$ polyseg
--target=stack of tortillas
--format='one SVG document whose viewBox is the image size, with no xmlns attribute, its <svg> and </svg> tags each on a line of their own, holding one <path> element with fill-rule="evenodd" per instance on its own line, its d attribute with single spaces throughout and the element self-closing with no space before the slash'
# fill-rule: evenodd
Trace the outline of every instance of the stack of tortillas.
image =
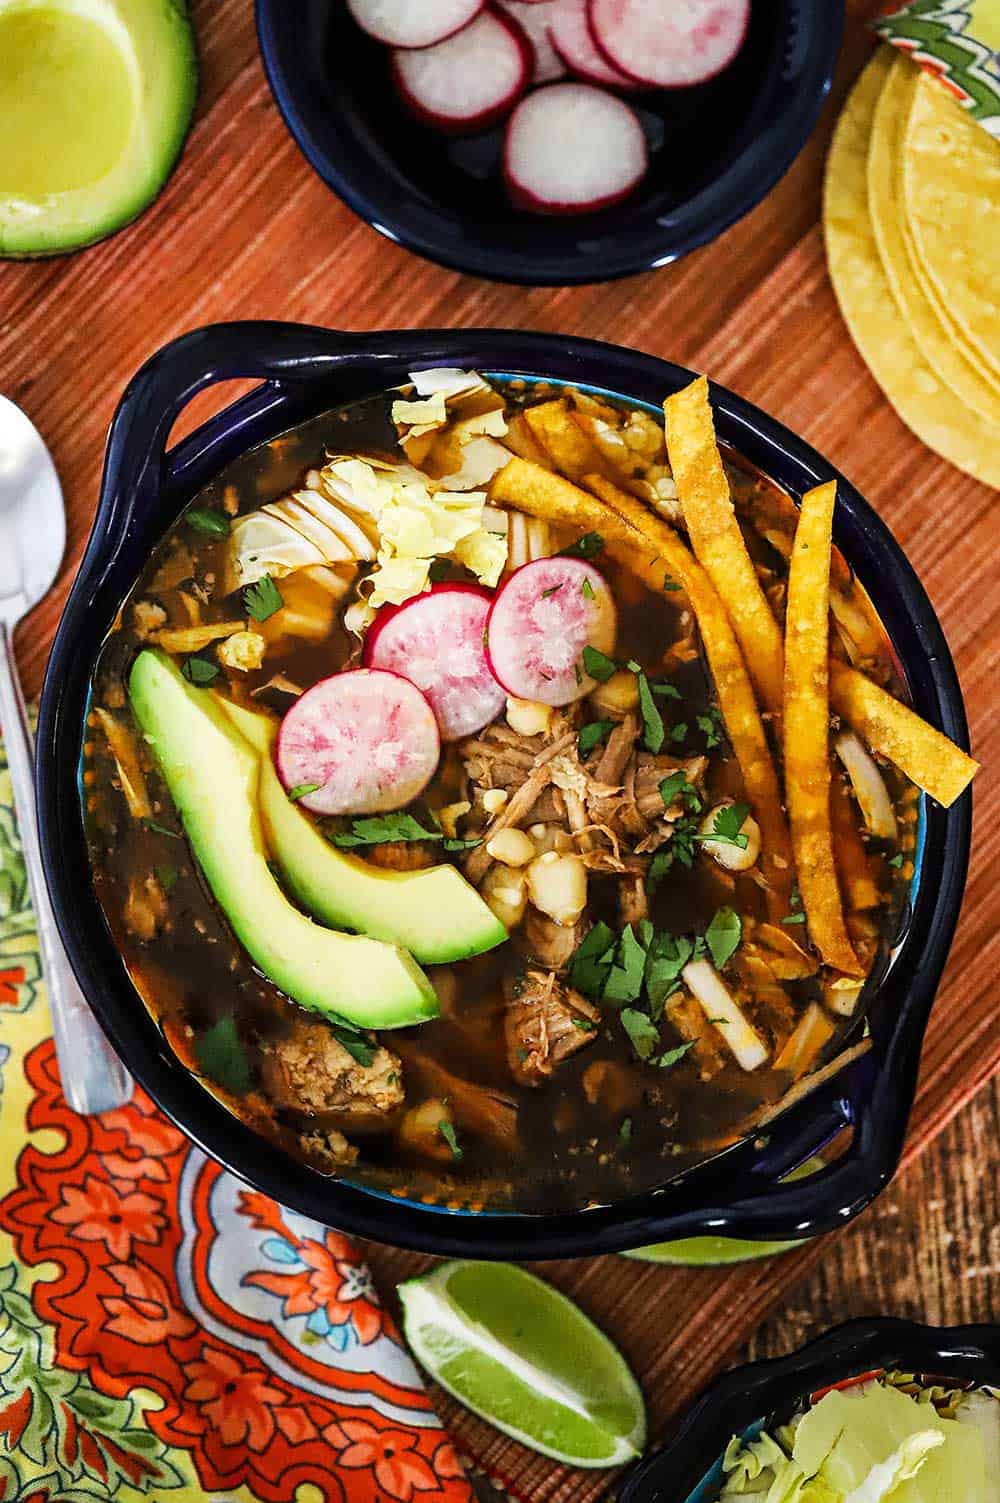
<svg viewBox="0 0 1000 1503">
<path fill-rule="evenodd" d="M 981 481 L 1000 489 L 1000 143 L 967 114 L 942 84 L 887 44 L 876 53 L 855 86 L 840 117 L 828 160 L 824 202 L 826 244 L 831 276 L 841 310 L 861 354 L 899 416 L 929 447 Z"/>
</svg>

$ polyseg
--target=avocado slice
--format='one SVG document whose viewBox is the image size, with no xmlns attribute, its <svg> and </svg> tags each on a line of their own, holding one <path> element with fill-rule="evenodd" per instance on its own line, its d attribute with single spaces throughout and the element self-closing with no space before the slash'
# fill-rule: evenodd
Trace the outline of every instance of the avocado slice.
<svg viewBox="0 0 1000 1503">
<path fill-rule="evenodd" d="M 155 198 L 172 170 L 189 128 L 197 91 L 197 63 L 194 39 L 184 0 L 0 0 L 0 257 L 46 256 L 86 246 L 130 222 Z"/>
<path fill-rule="evenodd" d="M 509 937 L 505 927 L 456 868 L 448 864 L 411 872 L 380 871 L 357 857 L 338 850 L 321 835 L 307 815 L 289 800 L 274 768 L 273 749 L 277 727 L 271 717 L 245 709 L 220 697 L 219 703 L 243 736 L 261 756 L 259 804 L 266 839 L 291 891 L 309 912 L 326 924 L 353 929 L 370 936 L 403 945 L 424 964 L 442 964 L 474 956 L 496 947 Z"/>
<path fill-rule="evenodd" d="M 155 756 L 207 884 L 239 940 L 258 968 L 300 1006 L 368 1028 L 388 1028 L 416 1024 L 439 1014 L 439 1002 L 429 981 L 406 950 L 377 940 L 340 933 L 316 924 L 290 902 L 271 873 L 257 802 L 261 759 L 222 711 L 216 694 L 187 683 L 171 659 L 158 650 L 146 649 L 138 655 L 128 680 L 131 705 Z"/>
</svg>

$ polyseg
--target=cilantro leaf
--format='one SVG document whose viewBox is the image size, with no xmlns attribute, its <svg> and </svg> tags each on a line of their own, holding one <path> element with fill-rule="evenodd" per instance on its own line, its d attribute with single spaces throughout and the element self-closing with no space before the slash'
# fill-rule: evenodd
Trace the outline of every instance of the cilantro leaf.
<svg viewBox="0 0 1000 1503">
<path fill-rule="evenodd" d="M 593 586 L 589 577 L 585 576 L 581 583 L 581 592 L 584 598 L 591 599 L 596 598 Z"/>
<path fill-rule="evenodd" d="M 675 582 L 670 575 L 666 575 L 663 584 L 663 589 L 667 592 L 679 591 L 683 588 L 679 583 Z"/>
<path fill-rule="evenodd" d="M 200 1070 L 205 1076 L 234 1094 L 244 1094 L 250 1089 L 252 1072 L 232 1014 L 221 1018 L 194 1041 L 194 1054 Z"/>
<path fill-rule="evenodd" d="M 636 676 L 640 706 L 643 722 L 643 740 L 647 750 L 656 755 L 662 748 L 665 737 L 665 730 L 663 720 L 653 696 L 647 676 L 638 663 L 630 661 L 627 666 Z"/>
<path fill-rule="evenodd" d="M 393 813 L 383 816 L 374 816 L 352 819 L 350 831 L 337 833 L 333 837 L 333 844 L 341 848 L 349 848 L 400 841 L 405 842 L 427 840 L 438 841 L 444 838 L 440 831 L 423 827 L 412 815 L 405 813 Z"/>
<path fill-rule="evenodd" d="M 677 743 L 683 742 L 688 733 L 688 723 L 683 721 L 675 724 L 672 728 L 670 734 L 671 741 Z"/>
<path fill-rule="evenodd" d="M 481 838 L 474 838 L 466 839 L 446 837 L 443 842 L 443 850 L 447 852 L 459 852 L 471 849 L 481 844 Z"/>
<path fill-rule="evenodd" d="M 716 813 L 711 832 L 707 834 L 697 834 L 694 838 L 699 841 L 712 841 L 718 843 L 732 845 L 740 849 L 747 849 L 749 836 L 741 831 L 749 812 L 749 806 L 743 802 L 720 806 Z"/>
<path fill-rule="evenodd" d="M 562 582 L 545 589 L 541 593 L 541 598 L 549 598 L 563 588 Z"/>
<path fill-rule="evenodd" d="M 713 707 L 707 714 L 700 714 L 696 716 L 696 724 L 705 736 L 706 749 L 711 750 L 719 746 L 722 740 L 720 723 L 717 710 Z"/>
<path fill-rule="evenodd" d="M 620 1015 L 622 1023 L 636 1053 L 641 1060 L 649 1060 L 659 1042 L 659 1033 L 648 1014 L 633 1008 L 624 1008 Z"/>
<path fill-rule="evenodd" d="M 616 950 L 615 961 L 608 974 L 603 991 L 604 999 L 613 1003 L 632 1002 L 638 999 L 642 990 L 647 957 L 645 949 L 630 924 L 623 931 Z"/>
<path fill-rule="evenodd" d="M 742 934 L 742 923 L 740 917 L 728 905 L 718 909 L 705 932 L 705 940 L 716 969 L 721 971 L 741 942 Z"/>
<path fill-rule="evenodd" d="M 652 683 L 650 687 L 653 694 L 657 696 L 678 700 L 682 698 L 679 690 L 672 684 L 668 682 L 661 682 L 657 683 Z"/>
<path fill-rule="evenodd" d="M 296 802 L 307 795 L 316 791 L 320 788 L 321 784 L 307 782 L 295 786 L 287 791 L 287 797 L 292 802 Z"/>
<path fill-rule="evenodd" d="M 195 686 L 205 686 L 212 683 L 218 675 L 220 670 L 216 664 L 199 656 L 191 656 L 186 659 L 181 668 L 182 676 Z"/>
<path fill-rule="evenodd" d="M 165 893 L 170 893 L 177 882 L 179 874 L 177 868 L 167 863 L 160 863 L 155 868 L 155 873 L 158 880 Z"/>
<path fill-rule="evenodd" d="M 666 1051 L 652 1062 L 660 1068 L 668 1068 L 676 1063 L 685 1056 L 694 1046 L 695 1041 L 691 1041 Z"/>
<path fill-rule="evenodd" d="M 662 780 L 659 785 L 660 794 L 665 808 L 668 809 L 679 799 L 689 812 L 700 813 L 702 806 L 701 800 L 695 787 L 690 783 L 684 770 L 679 769 Z"/>
<path fill-rule="evenodd" d="M 890 858 L 889 858 L 887 863 L 889 867 L 897 870 L 902 866 L 903 858 L 902 852 L 898 852 Z"/>
<path fill-rule="evenodd" d="M 680 988 L 680 976 L 684 967 L 692 957 L 694 949 L 693 941 L 685 936 L 675 936 L 664 930 L 651 948 L 646 973 L 646 986 L 653 1018 L 659 1017 L 668 998 Z"/>
<path fill-rule="evenodd" d="M 261 579 L 243 589 L 243 601 L 248 614 L 259 622 L 265 621 L 283 607 L 284 601 L 279 589 L 271 575 L 266 573 Z"/>
<path fill-rule="evenodd" d="M 646 884 L 647 894 L 652 897 L 665 876 L 673 865 L 674 857 L 669 847 L 661 847 L 653 856 L 646 877 Z"/>
<path fill-rule="evenodd" d="M 602 742 L 603 742 L 614 727 L 614 722 L 609 720 L 600 720 L 581 726 L 578 736 L 578 751 L 581 758 L 586 756 Z"/>
<path fill-rule="evenodd" d="M 802 912 L 795 912 L 781 919 L 782 925 L 794 925 L 806 922 L 806 915 Z"/>
<path fill-rule="evenodd" d="M 143 827 L 151 832 L 174 839 L 182 839 L 183 837 L 181 833 L 147 818 L 142 820 Z"/>
<path fill-rule="evenodd" d="M 195 531 L 208 535 L 227 536 L 231 528 L 230 518 L 224 513 L 212 509 L 192 508 L 185 513 L 183 521 Z"/>
<path fill-rule="evenodd" d="M 334 1036 L 341 1045 L 351 1056 L 358 1063 L 364 1067 L 369 1067 L 373 1062 L 375 1055 L 375 1047 L 365 1038 L 359 1034 L 333 1024 L 332 1031 Z"/>
<path fill-rule="evenodd" d="M 599 921 L 589 932 L 578 947 L 572 959 L 569 974 L 570 985 L 592 1000 L 601 996 L 613 956 L 615 941 L 615 934 L 605 922 Z"/>
<path fill-rule="evenodd" d="M 604 540 L 601 534 L 595 531 L 586 533 L 580 538 L 561 550 L 557 556 L 575 557 L 585 559 L 592 559 L 604 549 Z"/>
<path fill-rule="evenodd" d="M 619 1140 L 624 1144 L 630 1143 L 632 1136 L 632 1119 L 629 1117 L 625 1117 L 620 1124 L 618 1132 Z"/>
<path fill-rule="evenodd" d="M 441 1119 L 437 1125 L 438 1131 L 447 1144 L 454 1160 L 461 1160 L 465 1153 L 458 1143 L 454 1127 L 448 1119 Z"/>
<path fill-rule="evenodd" d="M 582 655 L 583 666 L 586 673 L 597 681 L 603 683 L 608 681 L 617 670 L 617 665 L 615 661 L 602 652 L 588 644 L 583 648 Z"/>
</svg>

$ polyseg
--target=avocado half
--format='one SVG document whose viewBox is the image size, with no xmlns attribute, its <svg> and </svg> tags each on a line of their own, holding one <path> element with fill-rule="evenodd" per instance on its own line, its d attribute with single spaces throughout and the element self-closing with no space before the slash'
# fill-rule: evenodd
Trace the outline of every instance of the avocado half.
<svg viewBox="0 0 1000 1503">
<path fill-rule="evenodd" d="M 158 195 L 177 160 L 189 128 L 197 92 L 197 61 L 194 37 L 184 0 L 0 0 L 0 257 L 13 258 L 53 255 L 86 246 L 129 223 Z"/>
</svg>

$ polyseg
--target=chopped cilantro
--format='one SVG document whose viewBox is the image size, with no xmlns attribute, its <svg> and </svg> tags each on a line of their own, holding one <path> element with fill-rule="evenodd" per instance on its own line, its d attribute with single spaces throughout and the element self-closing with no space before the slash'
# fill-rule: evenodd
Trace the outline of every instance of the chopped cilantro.
<svg viewBox="0 0 1000 1503">
<path fill-rule="evenodd" d="M 668 809 L 679 799 L 687 810 L 692 813 L 700 813 L 702 806 L 701 800 L 695 787 L 690 783 L 684 770 L 680 768 L 662 780 L 659 785 L 660 794 L 665 808 Z"/>
<path fill-rule="evenodd" d="M 680 976 L 684 967 L 693 956 L 695 943 L 686 936 L 675 936 L 664 930 L 650 950 L 646 976 L 646 984 L 653 1018 L 659 1016 L 667 999 L 680 988 Z"/>
<path fill-rule="evenodd" d="M 210 509 L 196 508 L 191 508 L 186 513 L 183 520 L 189 527 L 198 532 L 209 535 L 224 536 L 228 535 L 231 527 L 230 518 L 224 513 Z"/>
<path fill-rule="evenodd" d="M 589 577 L 585 576 L 581 583 L 581 592 L 586 599 L 595 599 L 595 592 Z"/>
<path fill-rule="evenodd" d="M 233 1016 L 227 1014 L 194 1040 L 194 1054 L 200 1070 L 205 1076 L 234 1094 L 244 1094 L 251 1086 L 251 1070 Z"/>
<path fill-rule="evenodd" d="M 791 925 L 805 923 L 806 917 L 804 913 L 800 911 L 791 914 L 781 919 L 782 925 Z"/>
<path fill-rule="evenodd" d="M 637 683 L 640 708 L 643 720 L 643 740 L 647 750 L 656 755 L 662 748 L 665 737 L 665 730 L 663 720 L 653 696 L 647 676 L 639 664 L 631 659 L 627 665 L 629 670 L 635 674 Z"/>
<path fill-rule="evenodd" d="M 743 802 L 720 806 L 716 813 L 711 832 L 707 834 L 698 834 L 693 837 L 698 841 L 711 841 L 716 843 L 730 845 L 745 850 L 748 844 L 748 835 L 742 832 L 742 827 L 749 813 L 749 806 Z"/>
<path fill-rule="evenodd" d="M 615 961 L 608 974 L 603 991 L 604 999 L 613 1003 L 634 1002 L 639 998 L 643 985 L 647 957 L 646 950 L 630 924 L 625 927 L 620 938 L 615 955 Z"/>
<path fill-rule="evenodd" d="M 742 934 L 742 923 L 740 918 L 728 905 L 718 909 L 705 932 L 705 940 L 716 968 L 721 971 L 741 942 Z"/>
<path fill-rule="evenodd" d="M 630 1143 L 632 1136 L 632 1119 L 629 1117 L 625 1117 L 620 1124 L 618 1132 L 619 1140 L 624 1144 Z"/>
<path fill-rule="evenodd" d="M 667 575 L 664 580 L 663 589 L 667 592 L 680 591 L 682 587 L 680 584 L 673 580 L 671 576 Z"/>
<path fill-rule="evenodd" d="M 717 708 L 713 706 L 706 714 L 700 714 L 696 716 L 696 724 L 705 736 L 706 749 L 711 750 L 719 746 L 722 740 L 722 730 L 721 717 Z"/>
<path fill-rule="evenodd" d="M 167 863 L 160 863 L 155 868 L 155 874 L 164 892 L 169 894 L 176 884 L 179 874 L 177 868 Z"/>
<path fill-rule="evenodd" d="M 602 652 L 588 644 L 583 649 L 582 653 L 583 667 L 587 674 L 599 682 L 603 683 L 608 681 L 618 669 L 615 661 Z"/>
<path fill-rule="evenodd" d="M 614 726 L 614 722 L 609 720 L 602 720 L 586 724 L 581 727 L 578 736 L 578 751 L 581 758 L 586 756 L 604 741 Z"/>
<path fill-rule="evenodd" d="M 624 1008 L 620 1014 L 622 1023 L 636 1053 L 643 1060 L 649 1060 L 659 1042 L 659 1033 L 648 1014 L 635 1008 Z"/>
<path fill-rule="evenodd" d="M 587 1018 L 574 1015 L 571 1020 L 573 1026 L 579 1030 L 589 1033 L 595 1031 L 595 1024 Z"/>
<path fill-rule="evenodd" d="M 661 847 L 653 856 L 647 873 L 646 882 L 647 893 L 650 897 L 654 895 L 659 885 L 672 866 L 674 858 L 672 853 L 668 847 Z"/>
<path fill-rule="evenodd" d="M 560 551 L 558 556 L 575 557 L 585 559 L 592 559 L 604 549 L 604 540 L 601 534 L 595 531 L 586 534 Z"/>
<path fill-rule="evenodd" d="M 694 1041 L 690 1041 L 666 1051 L 652 1062 L 660 1068 L 669 1068 L 685 1056 L 694 1046 Z"/>
<path fill-rule="evenodd" d="M 549 598 L 562 589 L 563 585 L 560 583 L 541 591 L 541 598 Z"/>
<path fill-rule="evenodd" d="M 574 671 L 576 682 L 578 686 L 582 684 L 583 676 L 579 662 L 574 662 Z"/>
<path fill-rule="evenodd" d="M 453 1159 L 457 1161 L 463 1159 L 463 1150 L 458 1143 L 454 1127 L 448 1119 L 441 1119 L 437 1125 L 438 1131 L 449 1147 Z"/>
<path fill-rule="evenodd" d="M 401 841 L 443 840 L 443 834 L 438 830 L 425 828 L 412 815 L 405 813 L 393 813 L 382 816 L 375 816 L 352 819 L 350 831 L 337 833 L 333 837 L 333 844 L 342 848 L 347 848 Z"/>
<path fill-rule="evenodd" d="M 266 574 L 255 583 L 246 587 L 243 592 L 243 601 L 248 614 L 259 622 L 264 622 L 283 607 L 284 601 L 279 589 L 270 574 Z"/>
<path fill-rule="evenodd" d="M 295 786 L 287 791 L 287 796 L 290 801 L 295 802 L 319 789 L 321 785 L 317 783 L 310 783 L 306 782 Z"/>
<path fill-rule="evenodd" d="M 459 852 L 469 850 L 481 844 L 481 838 L 464 839 L 447 837 L 443 842 L 443 850 L 447 852 Z"/>
<path fill-rule="evenodd" d="M 677 743 L 683 742 L 688 733 L 688 726 L 687 722 L 682 721 L 675 724 L 672 728 L 670 734 L 671 741 Z"/>
<path fill-rule="evenodd" d="M 889 867 L 897 870 L 902 866 L 903 860 L 903 856 L 902 852 L 897 852 L 895 855 L 888 859 L 887 863 Z"/>
<path fill-rule="evenodd" d="M 205 686 L 212 683 L 218 675 L 220 670 L 216 664 L 199 656 L 191 656 L 186 659 L 181 670 L 183 677 L 196 686 Z"/>
<path fill-rule="evenodd" d="M 672 683 L 665 682 L 651 684 L 652 694 L 662 697 L 679 700 L 682 698 L 679 690 Z"/>
<path fill-rule="evenodd" d="M 171 829 L 150 819 L 144 819 L 142 822 L 145 828 L 151 832 L 174 839 L 179 839 L 183 838 L 180 832 Z"/>
<path fill-rule="evenodd" d="M 589 998 L 595 999 L 601 997 L 613 955 L 615 944 L 615 934 L 605 922 L 599 921 L 589 932 L 575 952 L 570 967 L 569 978 L 571 986 Z"/>
<path fill-rule="evenodd" d="M 355 1061 L 365 1067 L 369 1067 L 373 1062 L 375 1054 L 375 1047 L 364 1037 L 346 1028 L 334 1024 L 331 1031 L 336 1039 Z"/>
</svg>

